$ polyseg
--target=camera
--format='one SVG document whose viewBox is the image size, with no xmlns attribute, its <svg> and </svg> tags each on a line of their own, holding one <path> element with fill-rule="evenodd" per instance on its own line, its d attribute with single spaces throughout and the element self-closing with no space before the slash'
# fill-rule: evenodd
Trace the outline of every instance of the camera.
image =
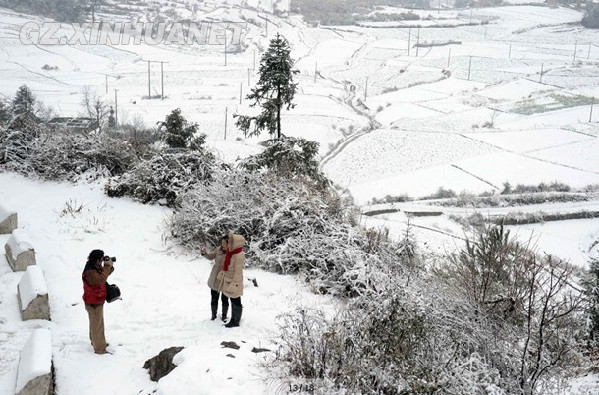
<svg viewBox="0 0 599 395">
<path fill-rule="evenodd" d="M 116 257 L 110 257 L 107 255 L 103 257 L 103 261 L 113 260 L 111 261 L 116 262 L 117 258 L 116 260 Z"/>
</svg>

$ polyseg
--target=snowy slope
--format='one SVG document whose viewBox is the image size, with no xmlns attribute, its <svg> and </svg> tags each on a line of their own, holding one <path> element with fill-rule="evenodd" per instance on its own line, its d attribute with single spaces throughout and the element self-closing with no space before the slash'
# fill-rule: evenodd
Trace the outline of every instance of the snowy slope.
<svg viewBox="0 0 599 395">
<path fill-rule="evenodd" d="M 13 273 L 6 262 L 0 259 L 0 383 L 0 394 L 14 392 L 19 354 L 33 329 L 41 326 L 52 331 L 52 349 L 58 394 L 152 393 L 155 389 L 160 393 L 267 393 L 269 385 L 282 385 L 261 380 L 264 374 L 259 365 L 265 354 L 251 353 L 253 347 L 277 349 L 270 339 L 277 315 L 299 305 L 316 306 L 333 311 L 335 303 L 331 298 L 314 295 L 293 276 L 283 276 L 252 269 L 245 270 L 246 278 L 257 278 L 257 289 L 248 279 L 242 300 L 244 309 L 241 328 L 225 329 L 220 321 L 210 321 L 210 293 L 206 282 L 212 265 L 197 254 L 184 253 L 163 240 L 165 233 L 164 222 L 170 211 L 157 206 L 146 206 L 124 199 L 113 199 L 105 196 L 99 185 L 52 183 L 42 183 L 0 172 L 0 184 L 11 188 L 0 188 L 0 201 L 18 211 L 22 228 L 26 229 L 36 250 L 38 263 L 46 279 L 51 308 L 51 321 L 21 321 L 18 311 L 16 287 L 23 273 Z M 106 335 L 113 355 L 95 355 L 88 339 L 87 316 L 81 299 L 82 293 L 81 273 L 88 253 L 96 247 L 117 258 L 116 269 L 109 281 L 119 285 L 124 299 L 105 306 Z M 171 345 L 187 347 L 175 360 L 181 366 L 158 384 L 151 382 L 147 371 L 141 368 L 145 361 Z M 67 202 L 84 205 L 80 214 L 63 213 Z M 235 341 L 242 348 L 235 350 L 222 348 L 221 341 Z"/>
</svg>

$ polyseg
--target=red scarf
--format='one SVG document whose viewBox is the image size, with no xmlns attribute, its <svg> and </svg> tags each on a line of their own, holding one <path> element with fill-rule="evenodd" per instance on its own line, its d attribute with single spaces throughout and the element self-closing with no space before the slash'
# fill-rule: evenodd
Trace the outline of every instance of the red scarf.
<svg viewBox="0 0 599 395">
<path fill-rule="evenodd" d="M 228 250 L 227 250 L 224 263 L 223 271 L 227 271 L 231 261 L 231 256 L 235 254 L 237 254 L 243 251 L 243 247 L 240 247 L 232 251 Z"/>
</svg>

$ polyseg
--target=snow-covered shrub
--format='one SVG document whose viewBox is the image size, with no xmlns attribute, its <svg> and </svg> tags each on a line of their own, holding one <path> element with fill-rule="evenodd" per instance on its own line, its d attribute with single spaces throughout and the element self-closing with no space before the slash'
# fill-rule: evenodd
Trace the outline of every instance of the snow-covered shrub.
<svg viewBox="0 0 599 395">
<path fill-rule="evenodd" d="M 587 3 L 587 7 L 585 11 L 584 16 L 581 21 L 581 25 L 589 29 L 599 29 L 599 5 L 590 3 Z"/>
<path fill-rule="evenodd" d="M 132 152 L 131 147 L 126 141 L 111 138 L 104 134 L 97 134 L 87 135 L 68 133 L 49 133 L 40 136 L 36 150 L 32 158 L 37 173 L 45 179 L 58 180 L 73 180 L 78 176 L 91 171 L 106 176 L 122 174 L 137 160 Z"/>
<path fill-rule="evenodd" d="M 25 131 L 9 129 L 0 134 L 0 165 L 7 169 L 19 172 L 26 175 L 34 174 L 45 179 L 54 180 L 73 180 L 85 173 L 91 173 L 110 176 L 122 173 L 137 159 L 131 152 L 131 148 L 126 142 L 111 138 L 103 134 L 84 135 L 62 131 L 47 131 L 40 127 L 37 131 Z"/>
<path fill-rule="evenodd" d="M 478 228 L 463 250 L 452 255 L 434 271 L 438 278 L 475 306 L 481 316 L 485 316 L 496 325 L 501 325 L 506 339 L 520 356 L 517 376 L 520 392 L 532 395 L 549 375 L 567 372 L 570 367 L 575 366 L 584 332 L 584 322 L 581 291 L 575 284 L 571 266 L 566 262 L 547 256 L 540 256 L 528 245 L 523 245 L 511 239 L 508 232 L 502 226 Z"/>
<path fill-rule="evenodd" d="M 324 189 L 328 182 L 325 176 L 320 171 L 318 161 L 315 159 L 318 153 L 319 144 L 313 141 L 309 141 L 301 138 L 287 137 L 283 137 L 279 139 L 268 140 L 266 149 L 258 154 L 250 156 L 240 163 L 240 167 L 250 172 L 270 170 L 282 177 L 293 179 L 308 179 L 315 183 L 319 188 Z"/>
<path fill-rule="evenodd" d="M 0 165 L 5 168 L 26 174 L 33 172 L 33 169 L 29 161 L 29 158 L 34 150 L 36 145 L 36 141 L 37 133 L 26 130 L 5 129 L 0 131 Z"/>
<path fill-rule="evenodd" d="M 586 299 L 587 304 L 586 307 L 588 319 L 588 342 L 591 349 L 599 350 L 599 257 L 592 257 L 589 263 L 589 271 L 584 280 L 585 292 L 587 300 Z"/>
<path fill-rule="evenodd" d="M 206 135 L 197 135 L 199 126 L 195 123 L 189 123 L 185 117 L 181 114 L 181 110 L 178 108 L 172 111 L 165 119 L 165 121 L 159 123 L 159 130 L 162 134 L 162 139 L 170 148 L 189 148 L 201 150 L 201 149 L 205 142 Z"/>
<path fill-rule="evenodd" d="M 447 394 L 513 394 L 517 388 L 514 368 L 517 360 L 500 338 L 489 342 L 495 328 L 488 326 L 484 317 L 478 317 L 467 303 L 443 293 L 440 284 L 418 281 L 415 287 L 404 287 L 402 277 L 390 276 L 380 291 L 353 299 L 347 307 L 335 317 L 329 318 L 319 310 L 299 309 L 279 317 L 279 348 L 269 364 L 274 372 L 283 365 L 281 380 L 287 375 L 321 383 L 329 383 L 326 393 L 349 391 L 353 393 L 416 394 L 442 393 Z"/>
<path fill-rule="evenodd" d="M 171 207 L 179 195 L 199 183 L 207 183 L 212 179 L 212 175 L 217 165 L 214 155 L 207 151 L 202 150 L 176 149 L 169 149 L 158 153 L 146 160 L 140 161 L 130 170 L 123 174 L 110 179 L 105 186 L 106 194 L 112 197 L 119 196 L 130 196 L 144 203 L 151 203 L 163 200 Z"/>
<path fill-rule="evenodd" d="M 215 173 L 213 182 L 198 185 L 181 196 L 177 203 L 178 209 L 171 218 L 171 233 L 183 244 L 193 247 L 209 242 L 217 246 L 221 235 L 230 229 L 245 236 L 249 245 L 246 264 L 260 267 L 279 273 L 303 273 L 315 291 L 345 295 L 355 295 L 372 285 L 378 273 L 370 270 L 381 257 L 367 249 L 373 247 L 365 231 L 352 225 L 348 218 L 355 214 L 330 190 L 317 190 L 312 184 L 277 176 L 272 173 L 249 173 L 237 170 Z M 400 247 L 388 247 L 391 251 Z"/>
</svg>

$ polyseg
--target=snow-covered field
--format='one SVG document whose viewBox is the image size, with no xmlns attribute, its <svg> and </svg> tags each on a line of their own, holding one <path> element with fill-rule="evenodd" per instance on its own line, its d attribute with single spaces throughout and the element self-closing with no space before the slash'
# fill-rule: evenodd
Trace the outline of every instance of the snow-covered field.
<svg viewBox="0 0 599 395">
<path fill-rule="evenodd" d="M 461 193 L 501 192 L 504 183 L 533 185 L 558 181 L 579 189 L 599 182 L 599 112 L 593 98 L 599 96 L 599 31 L 580 27 L 581 11 L 525 5 L 467 10 L 417 10 L 422 17 L 432 16 L 426 28 L 422 21 L 404 22 L 400 28 L 382 25 L 308 28 L 297 15 L 285 19 L 265 12 L 271 10 L 274 2 L 257 0 L 246 3 L 255 9 L 236 8 L 242 1 L 204 2 L 194 15 L 182 6 L 180 16 L 200 21 L 210 18 L 248 21 L 244 51 L 225 55 L 221 46 L 113 45 L 22 45 L 18 30 L 27 22 L 43 23 L 44 19 L 0 9 L 0 97 L 11 98 L 19 86 L 26 83 L 41 101 L 62 117 L 82 114 L 82 89 L 87 86 L 112 105 L 117 94 L 119 123 L 141 119 L 151 127 L 177 107 L 207 135 L 207 144 L 228 161 L 259 152 L 262 137 L 246 139 L 234 126 L 233 114 L 248 110 L 245 96 L 258 80 L 257 68 L 261 54 L 277 31 L 290 40 L 299 73 L 295 108 L 283 114 L 283 133 L 320 142 L 321 170 L 339 186 L 349 189 L 358 205 L 390 195 L 427 196 L 441 187 Z M 36 182 L 0 173 L 0 203 L 18 211 L 22 226 L 30 233 L 49 286 L 53 322 L 20 322 L 15 293 L 19 277 L 0 261 L 0 353 L 0 393 L 13 391 L 18 354 L 33 327 L 51 327 L 59 393 L 147 393 L 157 389 L 164 393 L 263 393 L 275 391 L 262 381 L 257 364 L 262 356 L 249 353 L 252 346 L 269 348 L 269 331 L 276 315 L 296 303 L 333 305 L 331 300 L 313 296 L 294 279 L 252 270 L 261 287 L 248 286 L 242 329 L 231 332 L 208 320 L 208 289 L 204 284 L 210 266 L 195 255 L 183 252 L 162 239 L 168 210 L 105 197 L 98 185 L 73 185 Z M 115 354 L 110 357 L 94 357 L 86 340 L 86 316 L 80 300 L 80 271 L 88 251 L 99 247 L 119 257 L 114 278 L 124 292 L 124 300 L 106 307 L 107 335 Z M 584 266 L 599 238 L 599 219 L 585 219 L 515 227 L 512 231 L 524 240 L 532 233 L 540 249 Z M 437 254 L 461 245 L 462 229 L 445 216 L 412 218 L 400 213 L 362 218 L 364 226 L 390 226 L 392 236 L 401 237 L 409 218 L 419 240 Z M 179 368 L 156 386 L 141 367 L 145 360 L 170 345 L 186 345 Z M 148 100 L 148 61 L 164 61 L 164 99 Z M 160 63 L 150 63 L 150 95 L 161 94 Z M 220 345 L 222 340 L 246 341 L 232 359 Z M 77 216 L 61 213 L 68 201 L 85 205 Z M 168 297 L 156 297 L 157 287 L 169 289 Z M 510 0 L 509 4 L 537 3 L 533 1 Z M 73 29 L 65 25 L 62 32 L 68 35 Z M 415 47 L 416 41 L 433 46 Z M 385 12 L 405 12 L 386 7 Z M 58 69 L 43 70 L 44 64 Z M 489 24 L 468 25 L 471 21 Z"/>
</svg>

